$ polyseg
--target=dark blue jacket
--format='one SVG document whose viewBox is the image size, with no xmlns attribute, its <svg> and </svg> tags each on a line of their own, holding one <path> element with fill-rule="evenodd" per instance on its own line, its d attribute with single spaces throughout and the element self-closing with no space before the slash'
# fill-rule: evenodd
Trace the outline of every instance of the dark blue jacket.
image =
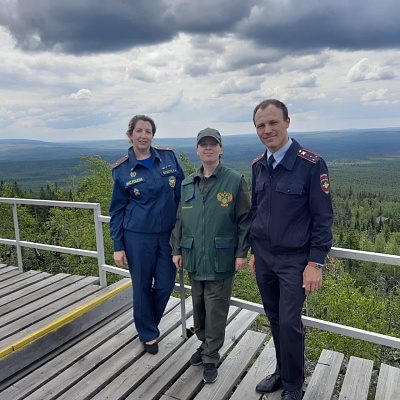
<svg viewBox="0 0 400 400">
<path fill-rule="evenodd" d="M 331 231 L 333 220 L 333 213 L 328 172 L 326 164 L 322 158 L 306 149 L 302 149 L 297 141 L 293 139 L 292 143 L 281 162 L 277 165 L 271 177 L 268 169 L 266 153 L 253 162 L 252 171 L 252 216 L 251 237 L 260 238 L 266 241 L 269 251 L 275 254 L 281 254 L 302 251 L 307 251 L 310 261 L 323 264 L 325 257 L 330 250 L 333 239 Z"/>
<path fill-rule="evenodd" d="M 137 160 L 131 146 L 128 151 L 128 155 L 112 165 L 113 171 L 114 187 L 109 212 L 111 217 L 110 226 L 110 234 L 113 240 L 115 251 L 124 250 L 123 230 L 127 230 L 142 233 L 161 233 L 170 232 L 175 225 L 177 208 L 180 200 L 180 193 L 181 183 L 184 178 L 184 174 L 178 162 L 174 153 L 171 149 L 150 148 L 152 161 L 152 166 L 150 170 Z"/>
</svg>

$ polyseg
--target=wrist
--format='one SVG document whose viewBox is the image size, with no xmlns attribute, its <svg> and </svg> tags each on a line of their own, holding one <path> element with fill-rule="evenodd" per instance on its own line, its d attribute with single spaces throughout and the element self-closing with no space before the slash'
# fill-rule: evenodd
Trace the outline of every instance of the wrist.
<svg viewBox="0 0 400 400">
<path fill-rule="evenodd" d="M 322 269 L 324 265 L 322 264 L 309 261 L 307 265 L 319 270 L 321 270 Z"/>
</svg>

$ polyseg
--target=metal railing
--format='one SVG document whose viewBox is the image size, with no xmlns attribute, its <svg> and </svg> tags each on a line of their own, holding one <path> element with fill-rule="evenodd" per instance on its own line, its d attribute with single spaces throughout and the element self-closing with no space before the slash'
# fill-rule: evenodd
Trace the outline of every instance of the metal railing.
<svg viewBox="0 0 400 400">
<path fill-rule="evenodd" d="M 21 248 L 26 247 L 97 258 L 98 262 L 100 282 L 103 286 L 107 286 L 106 272 L 115 273 L 127 277 L 131 277 L 128 270 L 105 264 L 105 260 L 102 223 L 110 223 L 110 217 L 101 215 L 100 203 L 94 203 L 59 201 L 26 199 L 10 198 L 0 198 L 0 203 L 12 204 L 15 235 L 15 240 L 11 239 L 0 238 L 0 244 L 13 245 L 17 247 L 18 270 L 23 271 L 22 254 Z M 97 251 L 86 250 L 43 244 L 20 240 L 17 208 L 17 204 L 30 205 L 63 207 L 93 210 L 96 236 Z M 302 315 L 303 324 L 307 326 L 324 330 L 377 344 L 400 349 L 400 338 L 393 337 L 314 318 Z M 400 256 L 333 247 L 328 255 L 335 257 L 400 266 Z M 184 273 L 180 270 L 180 283 L 175 285 L 176 289 L 180 291 L 182 318 L 182 335 L 186 338 L 185 297 L 185 293 L 191 294 L 191 287 L 184 284 Z M 231 298 L 231 305 L 257 312 L 261 315 L 265 313 L 262 305 L 237 298 Z"/>
</svg>

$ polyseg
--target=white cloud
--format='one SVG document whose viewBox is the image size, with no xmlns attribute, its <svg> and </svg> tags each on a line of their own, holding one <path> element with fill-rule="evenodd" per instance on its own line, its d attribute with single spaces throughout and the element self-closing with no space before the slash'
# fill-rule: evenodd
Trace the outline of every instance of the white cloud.
<svg viewBox="0 0 400 400">
<path fill-rule="evenodd" d="M 73 93 L 68 97 L 71 99 L 76 100 L 87 99 L 92 97 L 92 92 L 88 89 L 80 89 L 77 93 Z"/>
<path fill-rule="evenodd" d="M 395 78 L 395 73 L 388 67 L 384 66 L 372 65 L 367 58 L 363 58 L 363 59 L 353 66 L 349 71 L 347 75 L 348 82 L 354 82 L 370 80 L 389 80 Z"/>
<path fill-rule="evenodd" d="M 259 89 L 263 79 L 262 77 L 248 78 L 244 78 L 232 77 L 226 80 L 219 84 L 213 93 L 214 96 L 217 96 L 225 94 L 244 93 L 249 93 Z"/>
<path fill-rule="evenodd" d="M 388 91 L 388 89 L 379 89 L 376 91 L 372 91 L 367 93 L 361 97 L 361 102 L 365 103 L 376 102 L 383 102 L 388 103 L 387 97 Z"/>
</svg>

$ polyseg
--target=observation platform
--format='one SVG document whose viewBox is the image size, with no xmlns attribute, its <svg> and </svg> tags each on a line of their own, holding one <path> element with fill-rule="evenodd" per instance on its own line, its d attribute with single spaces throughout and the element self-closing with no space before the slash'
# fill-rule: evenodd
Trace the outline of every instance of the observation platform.
<svg viewBox="0 0 400 400">
<path fill-rule="evenodd" d="M 199 345 L 197 337 L 183 338 L 180 302 L 177 298 L 171 297 L 160 325 L 159 352 L 155 355 L 145 354 L 132 320 L 132 291 L 129 279 L 123 279 L 117 283 L 106 287 L 98 286 L 98 278 L 63 274 L 52 275 L 37 271 L 19 272 L 17 267 L 0 264 L 0 400 L 36 399 L 89 399 L 174 400 L 195 399 L 220 400 L 225 399 L 242 400 L 263 399 L 280 400 L 281 391 L 263 397 L 255 392 L 256 384 L 275 369 L 273 342 L 264 334 L 250 330 L 259 313 L 231 305 L 221 360 L 218 380 L 212 384 L 204 384 L 202 380 L 202 366 L 190 366 L 189 358 Z M 343 364 L 344 354 L 329 350 L 323 350 L 311 376 L 306 377 L 306 385 L 303 399 L 310 400 L 355 399 L 400 400 L 400 369 L 384 364 L 380 365 L 375 397 L 368 397 L 370 391 L 373 361 L 351 357 L 347 365 Z M 186 299 L 186 326 L 192 326 L 192 303 L 190 297 Z"/>
</svg>

